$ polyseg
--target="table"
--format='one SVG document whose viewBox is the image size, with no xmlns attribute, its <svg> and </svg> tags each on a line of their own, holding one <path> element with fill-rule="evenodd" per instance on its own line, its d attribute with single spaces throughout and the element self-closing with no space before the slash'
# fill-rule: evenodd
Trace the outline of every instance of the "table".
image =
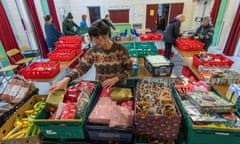
<svg viewBox="0 0 240 144">
<path fill-rule="evenodd" d="M 49 89 L 52 84 L 57 82 L 58 81 L 59 81 L 64 78 L 65 75 L 67 74 L 69 66 L 76 60 L 80 58 L 84 53 L 84 51 L 81 52 L 81 53 L 76 56 L 70 61 L 59 61 L 60 63 L 60 72 L 58 74 L 51 78 L 46 78 L 36 79 L 38 78 L 30 79 L 26 79 L 32 81 L 37 88 L 39 88 L 39 94 L 47 94 L 49 93 Z"/>
<path fill-rule="evenodd" d="M 149 28 L 142 29 L 144 28 L 140 29 L 136 29 L 137 32 L 141 34 L 148 32 L 151 32 L 151 29 Z"/>
<path fill-rule="evenodd" d="M 176 76 L 174 72 L 171 72 L 173 73 L 169 76 L 153 77 L 151 73 L 145 68 L 144 63 L 144 58 L 140 57 L 142 58 L 138 58 L 139 67 L 138 68 L 138 75 L 136 76 L 131 76 L 127 78 L 130 79 L 134 79 L 149 78 L 176 78 Z"/>
<path fill-rule="evenodd" d="M 193 62 L 192 57 L 184 57 L 183 60 L 185 63 L 192 71 L 197 77 L 199 77 L 199 73 L 197 68 L 194 64 L 193 66 L 192 60 Z M 229 85 L 212 85 L 222 96 L 226 96 L 226 93 L 228 89 Z"/>
<path fill-rule="evenodd" d="M 207 52 L 204 50 L 199 51 L 187 50 L 181 50 L 177 47 L 175 47 L 179 53 L 180 53 L 182 57 L 191 57 L 196 54 L 199 54 L 201 52 Z"/>
</svg>

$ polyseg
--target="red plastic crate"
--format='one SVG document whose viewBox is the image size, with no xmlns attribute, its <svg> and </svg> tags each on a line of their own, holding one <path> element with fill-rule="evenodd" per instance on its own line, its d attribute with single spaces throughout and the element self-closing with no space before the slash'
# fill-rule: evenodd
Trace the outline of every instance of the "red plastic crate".
<svg viewBox="0 0 240 144">
<path fill-rule="evenodd" d="M 70 48 L 81 49 L 82 47 L 81 43 L 77 42 L 68 41 L 68 42 L 61 41 L 57 41 L 55 44 L 56 48 L 61 49 L 66 49 Z"/>
<path fill-rule="evenodd" d="M 73 59 L 77 54 L 77 50 L 76 52 L 75 49 L 57 49 L 47 54 L 49 59 L 52 61 L 59 61 L 57 60 L 62 61 L 69 61 Z"/>
<path fill-rule="evenodd" d="M 152 39 L 150 34 L 142 34 L 139 36 L 141 41 L 148 41 Z"/>
<path fill-rule="evenodd" d="M 152 33 L 151 39 L 154 40 L 160 40 L 158 41 L 162 40 L 162 35 L 159 33 Z"/>
<path fill-rule="evenodd" d="M 81 43 L 82 41 L 82 40 L 81 36 L 62 36 L 58 39 L 61 41 L 67 42 L 70 41 L 77 41 Z"/>
<path fill-rule="evenodd" d="M 25 79 L 34 78 L 51 78 L 55 76 L 56 74 L 60 72 L 60 63 L 58 62 L 53 62 L 49 61 L 51 62 L 36 62 L 32 63 L 27 67 L 20 70 L 20 72 L 24 77 Z"/>
<path fill-rule="evenodd" d="M 199 56 L 197 55 L 199 54 L 195 54 L 194 56 L 193 54 L 193 64 L 197 67 L 201 65 L 206 66 L 212 66 L 227 67 L 231 67 L 234 62 L 223 55 L 221 54 L 214 54 L 210 55 L 214 58 L 212 60 L 208 61 L 204 61 L 200 60 Z"/>
<path fill-rule="evenodd" d="M 204 43 L 201 42 L 197 40 L 190 38 L 177 38 L 176 41 L 176 47 L 177 45 L 178 49 L 183 50 L 203 50 L 204 46 Z"/>
</svg>

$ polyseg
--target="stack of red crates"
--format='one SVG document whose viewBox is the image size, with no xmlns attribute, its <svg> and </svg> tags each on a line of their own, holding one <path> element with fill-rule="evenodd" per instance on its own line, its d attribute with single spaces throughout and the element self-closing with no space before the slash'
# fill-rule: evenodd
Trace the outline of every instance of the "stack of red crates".
<svg viewBox="0 0 240 144">
<path fill-rule="evenodd" d="M 212 56 L 211 60 L 206 61 L 202 60 L 201 59 L 198 54 L 193 55 L 193 64 L 197 67 L 199 67 L 201 65 L 206 66 L 210 66 L 225 67 L 231 67 L 234 62 L 234 61 L 231 60 L 226 57 L 222 54 L 209 54 L 211 53 L 208 54 L 211 58 Z"/>
<path fill-rule="evenodd" d="M 52 60 L 57 60 L 66 61 L 71 60 L 77 55 L 81 53 L 82 44 L 82 40 L 81 36 L 61 36 L 57 42 L 55 43 L 56 47 L 56 50 L 53 51 L 48 54 L 49 59 Z"/>
<path fill-rule="evenodd" d="M 176 45 L 178 49 L 183 50 L 197 50 L 199 51 L 203 50 L 204 46 L 204 43 L 201 42 L 192 38 L 177 38 L 176 41 Z"/>
</svg>

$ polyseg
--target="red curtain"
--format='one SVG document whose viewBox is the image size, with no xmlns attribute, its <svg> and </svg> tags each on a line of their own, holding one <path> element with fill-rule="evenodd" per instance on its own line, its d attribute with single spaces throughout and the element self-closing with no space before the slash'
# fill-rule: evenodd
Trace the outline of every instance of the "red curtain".
<svg viewBox="0 0 240 144">
<path fill-rule="evenodd" d="M 40 48 L 42 52 L 42 56 L 43 58 L 47 58 L 48 49 L 45 41 L 43 32 L 41 28 L 39 20 L 37 14 L 34 2 L 33 0 L 26 0 L 26 2 L 30 12 L 28 13 L 30 13 L 34 28 L 36 33 Z"/>
<path fill-rule="evenodd" d="M 210 14 L 211 16 L 213 26 L 215 26 L 216 21 L 217 19 L 219 8 L 220 8 L 221 0 L 215 0 L 214 3 L 214 5 L 213 6 Z"/>
<path fill-rule="evenodd" d="M 1 16 L 0 25 L 0 29 L 1 27 L 0 34 L 0 39 L 2 43 L 5 50 L 6 51 L 11 50 L 13 48 L 18 48 L 18 44 L 17 43 L 9 22 L 2 3 L 0 0 L 0 18 Z M 24 57 L 20 54 L 19 54 L 13 57 L 16 60 L 18 60 Z M 10 59 L 9 59 L 11 64 L 16 64 Z"/>
<path fill-rule="evenodd" d="M 173 3 L 171 4 L 170 5 L 169 20 L 169 21 L 176 17 L 178 14 L 182 14 L 183 13 L 184 3 Z"/>
<path fill-rule="evenodd" d="M 57 17 L 56 11 L 55 7 L 54 0 L 47 0 L 50 13 L 50 14 L 52 17 L 53 18 L 53 22 L 58 30 L 60 31 L 61 30 L 60 27 Z"/>
<path fill-rule="evenodd" d="M 228 39 L 223 52 L 224 54 L 229 56 L 233 56 L 234 53 L 237 45 L 238 39 L 239 41 L 240 31 L 240 6 L 239 4 L 237 12 L 234 19 L 230 32 L 229 37 L 228 35 Z"/>
</svg>

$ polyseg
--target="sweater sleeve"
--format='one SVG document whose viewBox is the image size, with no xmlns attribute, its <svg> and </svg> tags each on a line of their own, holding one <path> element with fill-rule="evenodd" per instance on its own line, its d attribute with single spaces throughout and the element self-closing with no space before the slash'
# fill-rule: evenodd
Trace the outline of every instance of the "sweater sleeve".
<svg viewBox="0 0 240 144">
<path fill-rule="evenodd" d="M 82 58 L 77 66 L 70 72 L 66 75 L 66 77 L 70 77 L 72 81 L 73 80 L 76 79 L 80 77 L 88 71 L 91 67 L 93 63 L 93 56 L 91 54 L 90 49 L 89 49 L 86 55 Z"/>
<path fill-rule="evenodd" d="M 117 73 L 118 78 L 119 76 L 119 80 L 122 84 L 132 72 L 133 68 L 131 58 L 130 60 L 130 56 L 127 49 L 123 46 L 121 47 L 123 47 L 123 51 L 122 58 L 123 63 L 122 65 L 123 69 L 122 71 Z"/>
</svg>

